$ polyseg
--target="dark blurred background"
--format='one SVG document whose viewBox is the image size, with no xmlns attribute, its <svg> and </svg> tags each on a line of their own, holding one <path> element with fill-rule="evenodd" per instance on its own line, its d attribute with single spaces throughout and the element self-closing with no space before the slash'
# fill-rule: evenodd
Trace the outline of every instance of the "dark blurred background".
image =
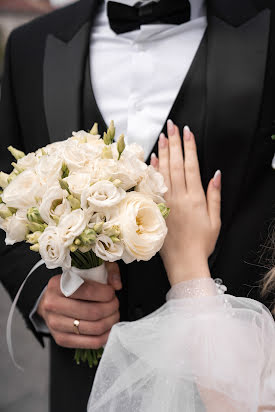
<svg viewBox="0 0 275 412">
<path fill-rule="evenodd" d="M 42 349 L 31 334 L 26 328 L 23 320 L 20 314 L 16 312 L 14 317 L 12 334 L 14 349 L 17 361 L 24 367 L 24 373 L 16 369 L 12 362 L 8 353 L 5 335 L 7 319 L 11 304 L 11 301 L 3 287 L 0 284 L 0 412 L 48 412 L 48 348 Z M 6 41 L 11 31 L 15 28 L 39 16 L 39 15 L 53 11 L 55 8 L 64 6 L 76 0 L 0 0 L 0 83 L 2 78 L 3 63 Z"/>
</svg>

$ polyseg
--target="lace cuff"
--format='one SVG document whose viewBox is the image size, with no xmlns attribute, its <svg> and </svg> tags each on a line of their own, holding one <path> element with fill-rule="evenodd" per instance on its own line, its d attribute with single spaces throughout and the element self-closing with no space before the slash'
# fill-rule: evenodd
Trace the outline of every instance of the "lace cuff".
<svg viewBox="0 0 275 412">
<path fill-rule="evenodd" d="M 222 280 L 218 278 L 214 280 L 215 279 L 205 277 L 203 278 L 199 278 L 191 280 L 181 282 L 173 286 L 169 291 L 166 296 L 166 300 L 188 298 L 200 297 L 205 296 L 216 296 L 224 293 L 228 289 L 222 284 Z"/>
</svg>

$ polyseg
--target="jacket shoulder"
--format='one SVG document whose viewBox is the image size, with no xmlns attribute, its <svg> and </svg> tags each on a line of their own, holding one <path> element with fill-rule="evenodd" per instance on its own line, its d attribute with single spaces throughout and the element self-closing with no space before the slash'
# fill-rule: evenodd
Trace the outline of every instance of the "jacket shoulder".
<svg viewBox="0 0 275 412">
<path fill-rule="evenodd" d="M 46 37 L 50 34 L 55 35 L 64 41 L 69 40 L 68 33 L 73 34 L 84 22 L 84 21 L 89 19 L 89 14 L 83 15 L 83 7 L 82 0 L 47 14 L 39 17 L 15 29 L 10 36 L 10 42 L 18 47 L 29 48 L 34 46 L 39 43 L 39 47 L 44 42 Z"/>
</svg>

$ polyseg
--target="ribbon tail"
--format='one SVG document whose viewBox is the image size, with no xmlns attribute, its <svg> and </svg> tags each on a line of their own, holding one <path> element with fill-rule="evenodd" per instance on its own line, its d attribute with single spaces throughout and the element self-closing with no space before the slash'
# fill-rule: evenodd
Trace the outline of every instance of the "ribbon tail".
<svg viewBox="0 0 275 412">
<path fill-rule="evenodd" d="M 60 288 L 63 294 L 67 297 L 71 296 L 84 282 L 84 281 L 80 276 L 69 269 L 63 269 L 63 271 L 60 282 Z"/>
<path fill-rule="evenodd" d="M 44 264 L 44 260 L 40 260 L 34 265 L 21 285 L 16 295 L 11 307 L 8 317 L 6 331 L 6 339 L 9 353 L 14 364 L 19 370 L 24 371 L 24 369 L 16 362 L 15 358 L 12 344 L 11 329 L 12 325 L 13 317 L 17 303 L 23 288 L 26 282 L 33 272 L 38 268 Z"/>
</svg>

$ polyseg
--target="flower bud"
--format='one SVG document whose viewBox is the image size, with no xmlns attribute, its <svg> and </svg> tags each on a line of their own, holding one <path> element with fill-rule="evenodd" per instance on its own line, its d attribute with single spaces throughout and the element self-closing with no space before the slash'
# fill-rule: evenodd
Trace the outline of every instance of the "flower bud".
<svg viewBox="0 0 275 412">
<path fill-rule="evenodd" d="M 94 124 L 91 130 L 90 129 L 90 134 L 93 135 L 98 135 L 98 123 L 94 123 Z"/>
<path fill-rule="evenodd" d="M 63 179 L 69 176 L 69 171 L 68 167 L 65 162 L 63 162 L 61 170 L 62 172 L 62 179 Z"/>
<path fill-rule="evenodd" d="M 12 216 L 14 214 L 8 209 L 10 208 L 8 208 L 0 210 L 0 216 L 2 219 L 6 219 Z"/>
<path fill-rule="evenodd" d="M 59 183 L 61 188 L 64 190 L 66 190 L 70 195 L 71 193 L 69 189 L 69 184 L 65 181 L 61 179 L 59 179 Z"/>
<path fill-rule="evenodd" d="M 35 252 L 39 252 L 39 244 L 37 244 L 39 243 L 35 244 L 31 246 L 30 245 L 30 250 Z"/>
<path fill-rule="evenodd" d="M 70 251 L 73 253 L 77 251 L 78 247 L 76 245 L 72 244 L 71 246 L 70 244 Z"/>
<path fill-rule="evenodd" d="M 9 183 L 8 181 L 9 175 L 3 172 L 0 172 L 0 187 L 4 189 L 5 188 L 7 187 Z"/>
<path fill-rule="evenodd" d="M 35 232 L 27 235 L 26 238 L 27 243 L 29 243 L 33 244 L 33 245 L 38 243 L 39 237 L 41 236 L 42 232 L 38 231 Z"/>
<path fill-rule="evenodd" d="M 46 224 L 41 224 L 34 222 L 32 222 L 28 224 L 27 227 L 30 230 L 28 231 L 34 232 L 38 231 L 43 232 L 47 226 Z"/>
<path fill-rule="evenodd" d="M 98 234 L 100 234 L 101 233 L 103 228 L 104 222 L 100 222 L 96 224 L 95 224 L 93 228 L 94 231 Z"/>
<path fill-rule="evenodd" d="M 81 206 L 80 200 L 72 195 L 69 195 L 67 198 L 71 206 L 72 210 L 75 210 L 80 208 Z"/>
<path fill-rule="evenodd" d="M 115 243 L 119 243 L 120 241 L 120 239 L 115 236 L 112 236 L 110 237 L 114 244 Z"/>
<path fill-rule="evenodd" d="M 15 170 L 14 169 L 12 173 L 11 171 L 11 173 L 8 177 L 8 184 L 9 184 L 17 177 L 19 173 Z"/>
<path fill-rule="evenodd" d="M 113 119 L 110 123 L 110 125 L 107 131 L 107 135 L 108 133 L 110 140 L 111 138 L 111 143 L 112 143 L 115 137 L 115 131 L 114 122 Z"/>
<path fill-rule="evenodd" d="M 39 208 L 33 207 L 29 209 L 28 208 L 27 215 L 27 219 L 31 222 L 37 223 L 40 224 L 44 224 L 44 220 L 42 218 L 38 209 Z"/>
<path fill-rule="evenodd" d="M 95 242 L 96 238 L 96 232 L 92 229 L 88 228 L 87 227 L 79 237 L 80 240 L 82 245 L 87 246 Z"/>
<path fill-rule="evenodd" d="M 105 145 L 110 145 L 112 142 L 110 135 L 108 133 L 104 132 L 103 137 L 103 138 Z"/>
<path fill-rule="evenodd" d="M 81 240 L 78 238 L 76 238 L 74 242 L 74 244 L 78 246 L 81 245 Z"/>
<path fill-rule="evenodd" d="M 25 169 L 19 167 L 17 163 L 13 162 L 11 164 L 14 168 L 17 173 L 18 171 L 18 174 L 22 173 Z"/>
<path fill-rule="evenodd" d="M 3 203 L 2 196 L 1 196 L 3 192 L 2 188 L 1 190 L 0 188 L 0 204 Z"/>
<path fill-rule="evenodd" d="M 102 151 L 101 156 L 102 159 L 113 159 L 112 151 L 110 146 L 105 146 Z"/>
<path fill-rule="evenodd" d="M 113 226 L 107 229 L 105 233 L 106 233 L 106 235 L 112 238 L 113 236 L 118 237 L 120 234 L 120 227 L 117 225 L 113 225 Z"/>
<path fill-rule="evenodd" d="M 159 209 L 162 214 L 162 215 L 164 218 L 165 219 L 169 216 L 170 210 L 171 209 L 167 207 L 164 203 L 159 203 L 161 204 L 158 204 Z"/>
<path fill-rule="evenodd" d="M 119 137 L 117 144 L 117 148 L 119 155 L 118 160 L 120 159 L 121 155 L 123 152 L 125 148 L 124 134 L 121 134 Z"/>
<path fill-rule="evenodd" d="M 9 146 L 8 149 L 12 155 L 16 160 L 18 160 L 26 156 L 25 153 L 19 150 L 14 148 L 13 146 Z"/>
</svg>

